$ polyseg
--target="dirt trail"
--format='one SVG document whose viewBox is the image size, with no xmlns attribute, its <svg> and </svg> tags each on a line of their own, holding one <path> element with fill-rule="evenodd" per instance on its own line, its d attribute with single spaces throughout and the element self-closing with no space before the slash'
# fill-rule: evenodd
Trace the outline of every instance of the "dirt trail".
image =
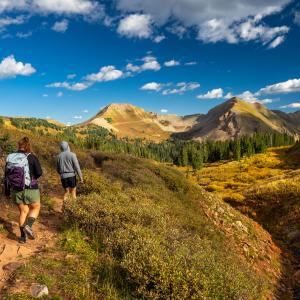
<svg viewBox="0 0 300 300">
<path fill-rule="evenodd" d="M 53 196 L 54 205 L 53 210 L 47 211 L 44 207 L 42 209 L 40 217 L 34 225 L 34 230 L 37 236 L 36 241 L 28 240 L 26 244 L 18 244 L 19 228 L 17 221 L 18 219 L 18 212 L 17 207 L 6 200 L 0 198 L 1 207 L 0 216 L 0 297 L 5 290 L 10 280 L 14 275 L 16 269 L 25 264 L 27 258 L 54 246 L 57 241 L 59 228 L 62 218 L 61 214 L 62 202 L 57 196 Z"/>
</svg>

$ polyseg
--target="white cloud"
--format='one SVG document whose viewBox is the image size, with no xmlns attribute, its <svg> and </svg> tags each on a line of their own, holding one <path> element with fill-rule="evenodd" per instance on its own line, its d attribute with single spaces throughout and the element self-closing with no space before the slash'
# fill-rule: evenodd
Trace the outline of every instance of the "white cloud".
<svg viewBox="0 0 300 300">
<path fill-rule="evenodd" d="M 51 88 L 64 88 L 68 90 L 77 91 L 82 91 L 86 89 L 91 85 L 87 83 L 71 83 L 73 84 L 66 82 L 55 82 L 57 83 L 53 83 L 46 85 L 46 87 Z"/>
<path fill-rule="evenodd" d="M 69 25 L 69 21 L 65 19 L 64 20 L 55 22 L 52 28 L 52 30 L 57 31 L 55 32 L 65 33 L 67 30 Z"/>
<path fill-rule="evenodd" d="M 127 71 L 135 73 L 136 72 L 141 72 L 149 70 L 155 71 L 159 71 L 161 69 L 161 65 L 160 64 L 154 56 L 148 55 L 142 59 L 143 63 L 142 65 L 138 66 L 131 63 L 127 64 L 126 69 Z"/>
<path fill-rule="evenodd" d="M 200 95 L 197 96 L 198 99 L 214 99 L 223 98 L 223 90 L 222 88 L 218 88 L 207 92 L 206 94 Z"/>
<path fill-rule="evenodd" d="M 134 37 L 142 39 L 143 38 L 149 38 L 152 34 L 152 22 L 151 17 L 150 15 L 142 14 L 133 14 L 126 17 L 120 21 L 119 25 L 117 30 L 119 34 L 129 37 Z"/>
<path fill-rule="evenodd" d="M 238 26 L 237 31 L 239 38 L 245 41 L 256 40 L 260 40 L 264 43 L 266 43 L 270 41 L 276 37 L 276 36 L 286 34 L 289 30 L 288 26 L 270 27 L 258 23 L 261 21 L 261 17 L 259 16 L 251 19 L 249 19 Z"/>
<path fill-rule="evenodd" d="M 2 31 L 8 26 L 15 25 L 19 25 L 24 24 L 27 19 L 25 18 L 27 17 L 20 15 L 22 16 L 17 16 L 13 18 L 14 17 L 6 17 L 0 18 L 0 31 Z"/>
<path fill-rule="evenodd" d="M 67 79 L 73 79 L 78 75 L 74 74 L 68 74 L 67 77 Z"/>
<path fill-rule="evenodd" d="M 186 92 L 188 91 L 192 91 L 199 88 L 200 86 L 200 84 L 196 82 L 188 82 L 190 83 L 183 82 L 179 82 L 181 83 L 177 83 L 175 88 L 174 88 L 163 90 L 162 94 L 164 95 L 177 94 L 182 95 Z"/>
<path fill-rule="evenodd" d="M 161 113 L 168 113 L 168 110 L 166 109 L 161 109 L 161 111 L 160 109 Z"/>
<path fill-rule="evenodd" d="M 186 61 L 185 66 L 192 66 L 197 65 L 197 62 L 196 61 L 190 61 L 192 62 L 187 62 Z"/>
<path fill-rule="evenodd" d="M 88 113 L 89 112 L 86 108 L 84 111 L 83 109 L 83 113 Z"/>
<path fill-rule="evenodd" d="M 48 97 L 48 94 L 44 94 L 42 95 L 44 98 Z"/>
<path fill-rule="evenodd" d="M 272 85 L 269 85 L 259 90 L 256 94 L 256 95 L 269 94 L 282 94 L 286 93 L 299 92 L 300 90 L 300 79 L 291 79 L 284 82 L 277 83 Z"/>
<path fill-rule="evenodd" d="M 158 35 L 160 36 L 156 36 L 153 40 L 155 43 L 159 43 L 166 39 L 167 38 L 163 35 Z"/>
<path fill-rule="evenodd" d="M 73 116 L 73 119 L 77 119 L 80 120 L 84 118 L 80 115 L 77 115 Z"/>
<path fill-rule="evenodd" d="M 151 83 L 148 83 L 141 87 L 141 90 L 153 91 L 157 91 L 161 90 L 162 86 L 162 84 L 154 82 L 149 82 Z"/>
<path fill-rule="evenodd" d="M 300 103 L 292 103 L 290 104 L 279 107 L 282 108 L 300 108 Z"/>
<path fill-rule="evenodd" d="M 285 41 L 285 36 L 279 36 L 273 40 L 269 45 L 270 50 L 271 49 L 275 48 L 281 44 Z"/>
<path fill-rule="evenodd" d="M 14 57 L 15 56 L 11 55 L 3 59 L 1 63 L 0 64 L 0 79 L 11 78 L 13 78 L 19 75 L 24 76 L 29 76 L 35 73 L 36 69 L 32 67 L 32 65 L 28 63 L 17 62 Z"/>
<path fill-rule="evenodd" d="M 57 93 L 56 96 L 59 97 L 63 97 L 64 93 L 63 95 L 63 91 L 62 93 L 61 91 Z"/>
<path fill-rule="evenodd" d="M 113 66 L 104 66 L 106 67 L 102 67 L 98 73 L 95 73 L 87 75 L 85 79 L 92 82 L 104 82 L 116 80 L 123 77 L 123 75 L 124 75 L 122 71 L 118 70 Z"/>
<path fill-rule="evenodd" d="M 178 66 L 180 65 L 180 62 L 175 60 L 169 60 L 171 61 L 167 61 L 163 64 L 167 67 L 171 67 Z"/>
<path fill-rule="evenodd" d="M 181 25 L 175 24 L 175 25 L 168 27 L 167 30 L 173 34 L 177 36 L 181 39 L 183 38 L 187 31 L 187 27 L 186 29 L 185 27 Z"/>
<path fill-rule="evenodd" d="M 31 31 L 27 31 L 29 32 L 18 32 L 16 33 L 16 37 L 23 39 L 26 39 L 30 37 L 31 35 L 32 37 L 33 32 Z"/>
<path fill-rule="evenodd" d="M 239 98 L 245 101 L 250 103 L 254 103 L 269 104 L 274 102 L 274 100 L 269 98 L 260 100 L 253 93 L 249 91 L 246 91 L 242 93 L 237 95 L 235 97 Z M 228 93 L 225 97 L 226 99 L 234 97 L 231 93 Z"/>
<path fill-rule="evenodd" d="M 29 3 L 27 7 L 33 8 L 33 10 L 45 13 L 69 14 L 91 15 L 102 10 L 100 5 L 96 1 L 84 0 L 30 0 L 25 2 Z M 20 0 L 19 2 L 24 2 Z"/>
<path fill-rule="evenodd" d="M 117 0 L 118 8 L 122 11 L 128 13 L 142 13 L 146 15 L 151 15 L 156 25 L 161 26 L 173 21 L 173 25 L 169 26 L 168 30 L 182 38 L 188 29 L 196 28 L 199 33 L 198 37 L 205 42 L 211 42 L 226 41 L 230 43 L 237 43 L 241 41 L 251 41 L 256 40 L 260 41 L 264 44 L 280 35 L 287 32 L 287 27 L 283 26 L 279 27 L 269 27 L 263 23 L 263 18 L 272 14 L 280 12 L 289 3 L 293 0 L 262 0 L 258 1 L 240 0 L 225 1 L 215 0 L 191 0 L 187 1 L 177 0 L 140 0 Z"/>
<path fill-rule="evenodd" d="M 12 12 L 14 13 L 19 11 L 28 13 L 31 15 L 38 14 L 43 16 L 48 14 L 69 15 L 80 15 L 89 21 L 96 21 L 104 17 L 105 14 L 103 5 L 99 4 L 99 2 L 95 0 L 0 0 L 0 13 L 6 12 L 7 13 Z"/>
</svg>

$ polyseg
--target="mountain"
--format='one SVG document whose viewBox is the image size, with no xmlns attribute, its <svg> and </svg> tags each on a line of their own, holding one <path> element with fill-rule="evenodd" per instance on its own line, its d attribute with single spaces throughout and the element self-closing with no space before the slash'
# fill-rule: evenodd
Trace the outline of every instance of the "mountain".
<svg viewBox="0 0 300 300">
<path fill-rule="evenodd" d="M 158 141 L 164 140 L 171 137 L 198 140 L 208 139 L 217 140 L 225 140 L 244 135 L 248 135 L 257 132 L 270 132 L 287 133 L 291 135 L 300 135 L 300 111 L 288 114 L 277 110 L 272 111 L 268 109 L 260 103 L 249 103 L 235 97 L 210 110 L 207 114 L 197 114 L 188 116 L 166 115 L 162 115 L 151 112 L 147 112 L 141 108 L 128 104 L 111 104 L 102 109 L 97 115 L 79 126 L 93 124 L 104 127 L 112 131 L 119 137 L 142 138 Z"/>
<path fill-rule="evenodd" d="M 263 133 L 270 132 L 287 133 L 291 135 L 300 135 L 300 123 L 299 118 L 300 112 L 289 114 L 279 111 L 273 111 L 268 109 L 260 103 L 249 103 L 235 97 L 210 110 L 207 114 L 200 117 L 195 125 L 191 129 L 184 133 L 177 136 L 189 139 L 201 140 L 205 139 L 220 140 L 224 140 L 240 136 L 247 135 L 257 132 L 261 132 Z"/>
<path fill-rule="evenodd" d="M 192 128 L 197 122 L 200 115 L 194 115 L 181 117 L 176 115 L 161 115 L 151 112 L 147 112 L 143 109 L 130 104 L 110 104 L 102 109 L 98 114 L 83 124 L 78 124 L 81 126 L 92 124 L 100 126 L 113 131 L 118 137 L 125 137 L 136 138 L 136 137 L 159 141 L 160 140 L 164 140 L 170 137 L 172 133 L 184 132 Z"/>
</svg>

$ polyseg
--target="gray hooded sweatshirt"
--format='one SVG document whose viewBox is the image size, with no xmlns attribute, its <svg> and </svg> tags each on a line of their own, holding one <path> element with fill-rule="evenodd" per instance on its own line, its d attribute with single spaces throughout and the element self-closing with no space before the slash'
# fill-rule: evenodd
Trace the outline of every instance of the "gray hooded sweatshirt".
<svg viewBox="0 0 300 300">
<path fill-rule="evenodd" d="M 68 142 L 64 141 L 60 143 L 60 146 L 61 152 L 58 156 L 57 161 L 57 171 L 61 176 L 62 179 L 67 178 L 73 177 L 77 174 L 80 178 L 82 181 L 82 174 L 78 160 L 76 154 L 70 151 L 70 148 Z"/>
</svg>

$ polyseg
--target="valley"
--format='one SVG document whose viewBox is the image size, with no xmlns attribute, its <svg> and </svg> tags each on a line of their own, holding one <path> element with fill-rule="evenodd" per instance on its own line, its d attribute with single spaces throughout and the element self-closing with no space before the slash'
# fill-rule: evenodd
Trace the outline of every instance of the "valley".
<svg viewBox="0 0 300 300">
<path fill-rule="evenodd" d="M 1 171 L 6 153 L 12 151 L 17 140 L 25 134 L 31 138 L 34 152 L 40 159 L 46 175 L 41 179 L 43 211 L 38 227 L 39 238 L 34 248 L 23 246 L 8 256 L 3 251 L 1 265 L 6 266 L 1 291 L 3 299 L 31 299 L 30 288 L 33 283 L 46 284 L 50 292 L 49 299 L 126 299 L 144 297 L 150 299 L 164 298 L 171 294 L 174 299 L 223 299 L 225 295 L 230 299 L 298 299 L 299 291 L 299 212 L 299 144 L 266 149 L 262 147 L 257 154 L 251 150 L 225 160 L 206 161 L 198 168 L 139 158 L 139 153 L 127 155 L 121 152 L 98 150 L 103 148 L 87 148 L 82 139 L 98 136 L 100 143 L 113 138 L 108 131 L 91 125 L 74 130 L 51 123 L 32 119 L 4 119 L 4 124 L 0 129 Z M 68 200 L 61 212 L 60 183 L 55 171 L 55 157 L 58 153 L 58 142 L 62 139 L 69 139 L 84 169 L 85 184 L 79 187 L 80 196 L 77 202 Z M 16 214 L 15 207 L 1 197 L 1 202 L 5 207 L 0 220 L 1 225 L 0 240 L 4 250 L 13 247 L 16 225 L 14 219 Z M 285 143 L 285 135 L 265 135 L 274 142 Z M 220 149 L 230 145 L 230 141 L 217 142 L 211 145 L 223 145 Z M 250 137 L 236 140 L 245 146 Z M 12 264 L 17 267 L 12 270 L 7 265 Z M 133 143 L 127 138 L 126 147 Z M 258 146 L 258 140 L 250 144 Z M 188 155 L 187 160 L 193 157 Z"/>
</svg>

